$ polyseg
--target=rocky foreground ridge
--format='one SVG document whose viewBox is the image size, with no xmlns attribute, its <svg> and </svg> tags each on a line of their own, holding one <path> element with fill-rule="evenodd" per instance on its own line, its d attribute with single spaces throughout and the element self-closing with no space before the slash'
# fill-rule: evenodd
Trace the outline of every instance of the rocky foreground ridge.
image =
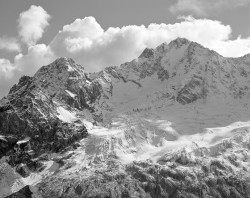
<svg viewBox="0 0 250 198">
<path fill-rule="evenodd" d="M 155 49 L 145 49 L 138 58 L 117 67 L 108 67 L 97 73 L 87 73 L 82 66 L 75 63 L 71 58 L 59 58 L 49 65 L 41 67 L 33 77 L 24 76 L 20 79 L 18 84 L 13 86 L 7 96 L 0 101 L 0 158 L 5 156 L 5 160 L 25 178 L 35 174 L 44 174 L 36 184 L 28 182 L 35 197 L 129 197 L 174 197 L 240 197 L 250 197 L 249 159 L 250 155 L 249 123 L 240 123 L 231 129 L 229 124 L 240 121 L 246 122 L 250 120 L 247 109 L 250 92 L 250 55 L 239 58 L 226 58 L 194 42 L 179 38 L 168 44 L 164 43 Z M 200 146 L 194 139 L 194 144 L 177 146 L 172 150 L 167 147 L 171 144 L 177 142 L 185 135 L 201 134 L 214 134 L 213 145 Z M 233 101 L 242 108 L 220 115 L 215 108 L 202 109 L 206 104 L 215 103 L 220 101 Z M 177 119 L 183 115 L 184 122 L 176 122 L 163 116 L 171 114 L 169 106 L 175 109 L 184 108 L 183 112 L 190 111 L 190 115 L 185 113 L 177 115 Z M 53 157 L 41 157 L 48 153 L 58 153 Z M 241 117 L 231 118 L 237 111 L 244 120 L 239 120 Z M 224 127 L 229 133 L 220 133 L 219 127 Z M 45 167 L 50 163 L 57 167 L 52 170 Z M 143 153 L 152 152 L 159 151 L 144 157 Z M 218 124 L 221 115 L 225 120 Z M 211 116 L 207 111 L 217 112 Z M 204 136 L 202 141 L 211 136 Z M 166 121 L 163 128 L 161 122 Z M 198 109 L 195 105 L 201 103 Z M 211 117 L 201 117 L 206 114 Z M 55 173 L 48 176 L 48 172 Z M 24 181 L 21 187 L 26 186 Z M 197 112 L 201 114 L 193 116 Z M 188 117 L 192 114 L 193 118 Z"/>
</svg>

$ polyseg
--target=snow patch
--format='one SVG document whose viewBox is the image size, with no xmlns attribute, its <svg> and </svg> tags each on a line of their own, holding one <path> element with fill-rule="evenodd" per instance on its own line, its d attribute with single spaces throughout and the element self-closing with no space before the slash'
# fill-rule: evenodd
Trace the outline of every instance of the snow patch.
<svg viewBox="0 0 250 198">
<path fill-rule="evenodd" d="M 64 90 L 73 98 L 77 96 L 77 95 L 73 93 L 68 90 Z"/>
<path fill-rule="evenodd" d="M 15 144 L 21 144 L 26 143 L 30 141 L 30 137 L 26 137 L 25 139 L 21 140 L 20 140 Z"/>
<path fill-rule="evenodd" d="M 63 121 L 69 123 L 73 122 L 76 118 L 74 113 L 71 112 L 67 110 L 61 106 L 59 107 L 57 107 L 57 111 L 59 115 L 57 115 L 58 118 Z"/>
<path fill-rule="evenodd" d="M 93 128 L 94 125 L 90 122 L 84 119 L 84 120 L 81 121 L 84 123 L 84 124 L 86 128 L 87 130 L 88 128 L 88 130 Z"/>
</svg>

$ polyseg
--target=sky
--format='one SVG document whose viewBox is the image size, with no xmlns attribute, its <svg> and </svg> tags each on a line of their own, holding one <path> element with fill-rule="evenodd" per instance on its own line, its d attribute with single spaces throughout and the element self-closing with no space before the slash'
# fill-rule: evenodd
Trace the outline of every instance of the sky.
<svg viewBox="0 0 250 198">
<path fill-rule="evenodd" d="M 250 0 L 159 0 L 155 1 L 149 0 L 69 0 L 0 0 L 0 98 L 7 94 L 9 90 L 19 79 L 23 75 L 31 76 L 42 66 L 50 63 L 58 57 L 71 57 L 78 63 L 84 66 L 87 72 L 96 72 L 107 66 L 116 66 L 139 56 L 145 47 L 154 48 L 164 42 L 169 42 L 178 37 L 183 37 L 199 43 L 208 48 L 216 51 L 225 57 L 240 57 L 250 52 Z"/>
</svg>

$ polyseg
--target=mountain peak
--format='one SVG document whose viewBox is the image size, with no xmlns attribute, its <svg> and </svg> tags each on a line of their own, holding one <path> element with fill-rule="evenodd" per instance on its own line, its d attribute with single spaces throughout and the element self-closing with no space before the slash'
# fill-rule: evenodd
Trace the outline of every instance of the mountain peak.
<svg viewBox="0 0 250 198">
<path fill-rule="evenodd" d="M 71 58 L 63 57 L 59 57 L 61 58 L 57 58 L 52 64 L 54 63 L 57 64 L 70 63 L 75 63 L 75 61 Z"/>
<path fill-rule="evenodd" d="M 84 73 L 84 67 L 78 64 L 76 64 L 74 60 L 70 58 L 62 57 L 55 60 L 55 61 L 50 64 L 46 66 L 41 67 L 34 76 L 36 78 L 40 76 L 44 76 L 44 74 L 51 73 L 57 74 L 62 73 L 60 74 L 64 73 L 66 75 L 68 75 L 69 72 L 75 72 L 75 71 L 79 73 Z"/>
<path fill-rule="evenodd" d="M 150 58 L 154 56 L 154 49 L 150 48 L 145 48 L 141 55 L 140 54 L 139 58 Z"/>
<path fill-rule="evenodd" d="M 74 60 L 70 58 L 64 57 L 62 57 L 57 59 L 49 65 L 48 66 L 60 68 L 64 68 L 67 67 L 67 70 L 72 70 L 72 66 L 76 65 Z"/>
<path fill-rule="evenodd" d="M 185 38 L 177 38 L 173 40 L 168 43 L 166 42 L 163 43 L 157 47 L 156 48 L 155 50 L 157 53 L 164 54 L 167 52 L 171 49 L 178 49 L 182 47 L 183 46 L 187 46 L 194 42 L 192 42 Z"/>
<path fill-rule="evenodd" d="M 183 38 L 178 37 L 177 39 L 173 40 L 169 43 L 169 46 L 174 46 L 179 48 L 180 47 L 184 45 L 187 45 L 191 43 L 191 41 L 187 40 L 189 39 Z"/>
</svg>

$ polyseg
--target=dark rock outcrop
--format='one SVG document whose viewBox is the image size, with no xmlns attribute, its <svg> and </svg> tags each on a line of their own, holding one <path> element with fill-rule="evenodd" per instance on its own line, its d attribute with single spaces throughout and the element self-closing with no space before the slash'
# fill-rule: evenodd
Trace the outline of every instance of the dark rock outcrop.
<svg viewBox="0 0 250 198">
<path fill-rule="evenodd" d="M 31 191 L 29 186 L 26 186 L 24 187 L 20 190 L 19 191 L 8 196 L 5 198 L 32 198 L 32 194 L 33 194 Z"/>
<path fill-rule="evenodd" d="M 222 175 L 218 174 L 219 167 L 210 170 L 205 175 L 203 171 L 195 171 L 191 168 L 184 171 L 176 164 L 176 167 L 162 166 L 158 164 L 153 164 L 145 162 L 135 162 L 125 167 L 125 171 L 114 169 L 96 171 L 87 178 L 82 177 L 82 180 L 76 179 L 75 178 L 67 179 L 52 177 L 47 181 L 42 183 L 39 188 L 44 197 L 69 197 L 104 198 L 119 198 L 123 197 L 130 198 L 138 197 L 145 198 L 199 198 L 203 197 L 210 198 L 214 197 L 227 198 L 250 198 L 250 179 L 247 175 L 240 178 L 236 175 L 231 174 L 229 170 Z"/>
<path fill-rule="evenodd" d="M 4 136 L 0 135 L 0 158 L 6 155 L 7 155 L 8 152 L 13 149 L 16 144 L 18 140 L 16 137 L 12 136 Z"/>
</svg>

